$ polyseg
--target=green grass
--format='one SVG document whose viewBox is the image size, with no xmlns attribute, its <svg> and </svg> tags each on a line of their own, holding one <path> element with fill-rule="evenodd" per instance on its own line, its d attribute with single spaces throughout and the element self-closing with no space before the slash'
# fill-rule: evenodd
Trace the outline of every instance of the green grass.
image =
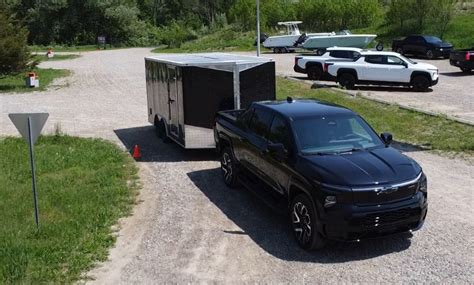
<svg viewBox="0 0 474 285">
<path fill-rule="evenodd" d="M 20 92 L 41 91 L 45 90 L 52 81 L 57 78 L 62 77 L 68 76 L 71 72 L 69 70 L 59 69 L 53 69 L 49 68 L 47 69 L 39 68 L 35 68 L 31 70 L 37 73 L 40 83 L 40 88 L 31 88 L 27 87 L 25 82 L 26 72 L 14 75 L 9 75 L 4 77 L 0 77 L 0 93 L 11 92 Z"/>
<path fill-rule="evenodd" d="M 65 136 L 46 136 L 40 138 L 35 147 L 36 167 L 40 220 L 40 228 L 38 232 L 34 222 L 33 201 L 27 144 L 20 138 L 0 138 L 0 212 L 2 216 L 0 220 L 0 283 L 48 283 L 52 282 L 69 283 L 79 279 L 84 271 L 90 269 L 96 261 L 106 260 L 107 250 L 114 242 L 110 229 L 117 221 L 119 217 L 129 214 L 135 200 L 136 186 L 136 169 L 130 157 L 111 143 L 96 139 L 90 139 Z"/>
<path fill-rule="evenodd" d="M 311 89 L 309 85 L 304 83 L 281 78 L 277 78 L 277 93 L 279 99 L 283 99 L 289 96 L 296 98 L 311 98 L 330 102 L 344 106 L 353 110 L 358 113 L 367 120 L 372 127 L 379 133 L 386 131 L 392 133 L 396 141 L 408 143 L 444 152 L 463 153 L 470 155 L 474 154 L 474 127 L 441 117 L 428 115 L 414 111 L 406 110 L 393 105 L 383 104 L 359 97 L 348 96 L 343 93 L 325 89 Z"/>
<path fill-rule="evenodd" d="M 29 49 L 33 52 L 46 53 L 48 49 L 48 48 L 52 48 L 54 52 L 69 52 L 92 51 L 97 50 L 97 45 L 82 45 L 78 46 L 58 45 L 45 46 L 37 45 L 31 45 Z M 107 46 L 107 49 L 109 49 L 109 46 Z"/>
<path fill-rule="evenodd" d="M 80 57 L 80 55 L 74 54 L 55 54 L 54 57 L 50 58 L 48 57 L 44 54 L 36 54 L 33 56 L 33 60 L 35 60 L 39 62 L 46 61 L 53 61 L 68 60 L 78 58 Z"/>
<path fill-rule="evenodd" d="M 199 52 L 224 51 L 249 51 L 257 48 L 253 45 L 255 40 L 255 32 L 243 32 L 235 31 L 232 27 L 226 28 L 205 36 L 201 36 L 197 39 L 183 43 L 180 48 L 171 48 L 161 47 L 153 50 L 153 52 L 170 53 Z"/>
</svg>

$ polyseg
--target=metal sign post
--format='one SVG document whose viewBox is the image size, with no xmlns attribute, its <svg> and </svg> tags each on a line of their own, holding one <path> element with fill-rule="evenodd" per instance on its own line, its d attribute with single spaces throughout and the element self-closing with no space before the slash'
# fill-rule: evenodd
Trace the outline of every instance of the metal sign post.
<svg viewBox="0 0 474 285">
<path fill-rule="evenodd" d="M 257 29 L 257 55 L 259 58 L 260 54 L 260 5 L 259 0 L 256 0 L 256 11 Z"/>
<path fill-rule="evenodd" d="M 46 121 L 49 115 L 48 113 L 17 113 L 15 114 L 9 114 L 9 117 L 24 139 L 27 140 L 29 147 L 29 152 L 31 169 L 32 175 L 32 187 L 34 204 L 35 218 L 35 222 L 38 229 L 39 227 L 39 218 L 38 197 L 36 187 L 35 165 L 34 156 L 33 145 L 37 140 Z"/>
</svg>

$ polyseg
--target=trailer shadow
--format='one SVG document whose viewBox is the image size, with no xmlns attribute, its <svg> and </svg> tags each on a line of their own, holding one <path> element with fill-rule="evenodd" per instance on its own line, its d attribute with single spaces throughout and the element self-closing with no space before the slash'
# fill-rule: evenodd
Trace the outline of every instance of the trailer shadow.
<svg viewBox="0 0 474 285">
<path fill-rule="evenodd" d="M 115 133 L 127 150 L 131 151 L 135 144 L 139 146 L 141 157 L 140 162 L 168 162 L 191 161 L 202 161 L 217 160 L 218 157 L 214 149 L 185 150 L 173 142 L 165 143 L 157 137 L 154 126 L 142 126 L 144 127 L 139 127 L 123 129 L 118 129 L 114 130 Z"/>
<path fill-rule="evenodd" d="M 439 74 L 441 75 L 451 77 L 462 77 L 474 75 L 474 72 L 467 72 L 457 71 L 455 72 L 443 72 Z"/>
<path fill-rule="evenodd" d="M 410 247 L 412 234 L 406 233 L 382 238 L 350 243 L 340 242 L 332 242 L 321 250 L 310 252 L 303 250 L 296 244 L 286 215 L 279 214 L 269 208 L 248 190 L 242 188 L 230 189 L 222 182 L 220 168 L 215 168 L 186 173 L 195 186 L 231 220 L 243 230 L 236 231 L 222 229 L 223 233 L 231 235 L 247 235 L 266 252 L 282 260 L 293 261 L 323 263 L 340 263 L 359 260 L 365 260 L 392 253 L 404 251 Z"/>
</svg>

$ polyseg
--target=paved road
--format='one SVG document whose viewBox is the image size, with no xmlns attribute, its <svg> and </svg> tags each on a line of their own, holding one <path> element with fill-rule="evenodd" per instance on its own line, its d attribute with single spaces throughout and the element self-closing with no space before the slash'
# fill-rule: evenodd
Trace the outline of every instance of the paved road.
<svg viewBox="0 0 474 285">
<path fill-rule="evenodd" d="M 350 92 L 354 94 L 359 92 L 366 96 L 390 103 L 394 103 L 431 112 L 443 114 L 474 124 L 474 72 L 470 74 L 464 74 L 457 68 L 450 65 L 448 59 L 438 60 L 414 59 L 417 61 L 433 64 L 439 68 L 439 84 L 435 86 L 428 92 L 414 92 L 408 88 L 394 87 L 358 86 L 356 90 Z M 276 62 L 277 73 L 283 75 L 306 79 L 306 75 L 297 73 L 293 71 L 294 61 L 295 54 L 283 54 L 263 53 L 263 56 L 274 58 Z M 337 87 L 337 83 L 325 81 L 318 81 L 317 83 L 330 87 Z"/>
<path fill-rule="evenodd" d="M 55 84 L 68 86 L 40 93 L 0 94 L 0 135 L 16 135 L 16 131 L 7 118 L 8 112 L 47 111 L 51 113 L 46 132 L 52 132 L 55 124 L 60 124 L 64 132 L 75 135 L 99 137 L 114 141 L 125 148 L 137 143 L 142 146 L 143 160 L 139 165 L 143 188 L 132 216 L 121 220 L 116 247 L 111 250 L 109 260 L 88 273 L 100 284 L 132 283 L 191 282 L 321 282 L 432 282 L 473 283 L 474 234 L 473 205 L 474 165 L 464 160 L 442 157 L 428 152 L 408 151 L 407 155 L 416 159 L 423 167 L 429 178 L 429 195 L 430 207 L 425 228 L 411 236 L 405 235 L 358 243 L 336 243 L 321 251 L 309 253 L 299 249 L 293 240 L 285 218 L 274 213 L 243 189 L 232 190 L 225 187 L 220 177 L 215 155 L 208 151 L 185 151 L 172 144 L 163 144 L 157 140 L 147 122 L 143 59 L 149 52 L 146 48 L 82 53 L 83 57 L 74 60 L 43 63 L 44 66 L 67 68 L 74 72 L 71 77 Z"/>
</svg>

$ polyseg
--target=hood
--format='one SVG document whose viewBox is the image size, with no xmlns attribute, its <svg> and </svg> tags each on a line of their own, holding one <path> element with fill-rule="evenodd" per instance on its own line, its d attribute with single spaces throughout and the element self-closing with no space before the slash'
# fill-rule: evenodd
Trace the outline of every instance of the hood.
<svg viewBox="0 0 474 285">
<path fill-rule="evenodd" d="M 420 166 L 413 160 L 407 157 L 391 147 L 386 148 L 384 147 L 371 150 L 356 151 L 351 153 L 302 156 L 310 166 L 306 168 L 312 173 L 306 173 L 314 180 L 329 184 L 353 187 L 354 186 L 367 186 L 377 184 L 391 183 L 400 182 L 415 178 L 421 170 Z"/>
<path fill-rule="evenodd" d="M 435 66 L 431 64 L 419 62 L 416 63 L 418 64 L 413 65 L 414 67 L 426 70 L 429 69 L 437 69 L 435 70 L 439 69 Z"/>
<path fill-rule="evenodd" d="M 453 45 L 447 42 L 443 42 L 439 43 L 432 43 L 433 46 L 440 48 L 452 48 L 453 46 Z"/>
</svg>

